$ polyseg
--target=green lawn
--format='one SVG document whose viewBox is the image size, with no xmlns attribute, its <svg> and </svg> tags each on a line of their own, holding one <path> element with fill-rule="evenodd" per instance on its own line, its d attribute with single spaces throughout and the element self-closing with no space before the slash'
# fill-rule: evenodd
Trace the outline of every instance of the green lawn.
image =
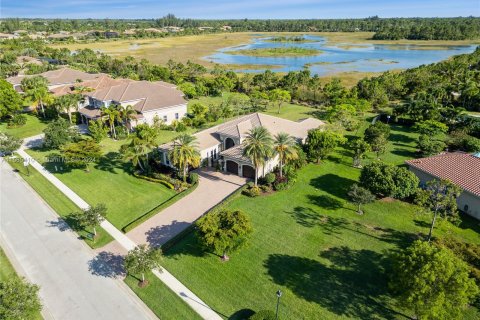
<svg viewBox="0 0 480 320">
<path fill-rule="evenodd" d="M 7 128 L 7 122 L 0 122 L 0 132 L 5 132 L 10 134 L 19 138 L 24 138 L 34 136 L 39 134 L 43 132 L 43 131 L 47 125 L 48 121 L 45 121 L 39 117 L 33 114 L 25 113 L 27 120 L 26 124 L 22 126 L 14 128 Z"/>
<path fill-rule="evenodd" d="M 242 310 L 274 309 L 276 301 L 275 292 L 280 288 L 283 292 L 280 309 L 280 319 L 354 319 L 403 318 L 402 313 L 409 315 L 409 312 L 398 308 L 388 291 L 384 270 L 388 270 L 388 252 L 404 247 L 416 239 L 426 237 L 431 217 L 422 213 L 418 207 L 398 200 L 379 200 L 366 206 L 364 216 L 357 215 L 354 206 L 348 202 L 346 194 L 350 186 L 358 180 L 360 170 L 351 167 L 351 156 L 347 150 L 342 149 L 320 165 L 311 164 L 299 171 L 298 181 L 291 189 L 252 199 L 244 196 L 235 197 L 226 207 L 233 209 L 241 209 L 248 213 L 252 220 L 254 232 L 247 246 L 232 254 L 229 262 L 221 262 L 218 256 L 203 251 L 197 244 L 195 237 L 191 234 L 165 253 L 165 267 L 215 310 L 233 319 L 241 319 Z M 411 157 L 414 151 L 412 135 L 401 127 L 393 127 L 390 152 L 383 157 L 398 164 Z M 451 234 L 465 241 L 478 243 L 480 228 L 477 221 L 465 218 L 459 228 L 442 220 L 433 232 L 435 236 Z M 477 319 L 480 315 L 476 309 L 471 308 L 465 315 L 465 319 Z"/>
<path fill-rule="evenodd" d="M 146 278 L 149 282 L 148 286 L 144 288 L 140 288 L 138 285 L 138 279 L 129 275 L 124 281 L 160 319 L 164 320 L 189 319 L 195 320 L 196 319 L 202 319 L 199 315 L 184 302 L 159 279 L 151 273 L 146 274 Z"/>
<path fill-rule="evenodd" d="M 75 222 L 68 218 L 68 215 L 81 210 L 52 184 L 37 171 L 33 167 L 29 166 L 29 173 L 28 175 L 26 169 L 20 161 L 9 161 L 10 165 L 17 170 L 20 175 L 39 195 L 58 215 L 65 219 L 69 225 L 75 228 Z M 113 238 L 105 231 L 101 227 L 97 228 L 98 237 L 94 243 L 91 239 L 91 230 L 77 230 L 77 232 L 86 242 L 90 247 L 95 248 L 101 247 L 113 240 Z"/>
<path fill-rule="evenodd" d="M 12 277 L 17 277 L 17 275 L 11 264 L 1 247 L 0 248 L 0 282 L 4 281 L 11 278 Z M 37 313 L 32 320 L 38 320 L 43 319 L 43 318 L 40 313 Z"/>
<path fill-rule="evenodd" d="M 127 141 L 114 141 L 106 138 L 102 143 L 104 147 L 104 154 L 98 163 L 91 165 L 89 172 L 79 169 L 70 169 L 59 163 L 48 162 L 48 156 L 59 152 L 54 150 L 32 149 L 26 150 L 30 155 L 45 166 L 49 171 L 53 173 L 64 183 L 91 205 L 102 203 L 106 204 L 108 211 L 107 219 L 113 224 L 120 229 L 137 218 L 175 195 L 175 191 L 168 189 L 162 185 L 137 178 L 131 174 L 131 164 L 119 159 L 118 148 Z"/>
</svg>

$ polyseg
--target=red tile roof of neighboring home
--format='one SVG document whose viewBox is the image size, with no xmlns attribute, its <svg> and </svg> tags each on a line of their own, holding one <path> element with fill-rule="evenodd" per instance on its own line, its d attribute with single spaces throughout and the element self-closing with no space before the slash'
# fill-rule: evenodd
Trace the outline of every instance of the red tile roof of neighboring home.
<svg viewBox="0 0 480 320">
<path fill-rule="evenodd" d="M 452 153 L 446 153 L 426 158 L 407 160 L 406 163 L 411 166 L 438 178 L 447 179 L 458 185 L 465 190 L 478 196 L 480 196 L 480 158 L 470 154 L 458 152 L 454 152 Z"/>
</svg>

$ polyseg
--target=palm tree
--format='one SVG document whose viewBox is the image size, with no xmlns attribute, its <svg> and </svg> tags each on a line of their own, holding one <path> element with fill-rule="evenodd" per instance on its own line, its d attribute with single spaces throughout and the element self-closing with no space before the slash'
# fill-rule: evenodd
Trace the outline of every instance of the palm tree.
<svg viewBox="0 0 480 320">
<path fill-rule="evenodd" d="M 115 122 L 117 120 L 120 118 L 120 114 L 118 110 L 115 105 L 111 105 L 107 108 L 102 108 L 102 114 L 107 116 L 110 128 L 110 131 L 113 138 L 116 139 Z"/>
<path fill-rule="evenodd" d="M 45 118 L 45 114 L 44 103 L 48 103 L 52 101 L 52 97 L 49 91 L 48 86 L 48 80 L 41 76 L 36 76 L 29 78 L 24 78 L 21 83 L 21 88 L 24 93 L 26 98 L 35 104 L 36 108 L 40 107 L 42 111 L 43 117 Z"/>
<path fill-rule="evenodd" d="M 142 158 L 147 155 L 151 150 L 144 144 L 140 138 L 134 137 L 130 143 L 122 146 L 121 151 L 124 156 L 124 159 L 131 160 L 134 166 L 138 165 L 143 172 L 145 172 L 145 167 L 142 163 Z"/>
<path fill-rule="evenodd" d="M 120 116 L 123 122 L 128 136 L 130 132 L 127 126 L 130 120 L 135 119 L 135 115 L 137 114 L 136 110 L 130 105 L 125 106 L 127 107 L 123 107 L 119 108 Z"/>
<path fill-rule="evenodd" d="M 266 128 L 262 126 L 258 126 L 250 130 L 245 139 L 243 143 L 244 146 L 243 155 L 249 158 L 252 162 L 255 168 L 255 186 L 257 186 L 258 176 L 258 168 L 265 163 L 266 159 L 268 159 L 273 153 L 273 141 L 272 137 L 270 133 Z"/>
<path fill-rule="evenodd" d="M 55 99 L 55 105 L 57 108 L 57 110 L 60 114 L 60 112 L 64 112 L 68 114 L 70 124 L 72 124 L 72 109 L 77 110 L 78 108 L 79 97 L 76 95 L 68 94 L 59 97 Z"/>
<path fill-rule="evenodd" d="M 189 166 L 196 167 L 200 166 L 200 155 L 195 137 L 187 134 L 184 134 L 179 136 L 175 139 L 173 149 L 169 153 L 169 158 L 173 165 L 180 169 L 182 172 L 184 182 L 186 181 L 187 173 Z"/>
<path fill-rule="evenodd" d="M 283 166 L 287 161 L 297 159 L 298 155 L 297 151 L 295 147 L 296 145 L 295 141 L 292 136 L 286 133 L 282 132 L 275 135 L 274 139 L 274 149 L 275 153 L 279 155 L 280 176 L 282 179 L 283 175 Z"/>
</svg>

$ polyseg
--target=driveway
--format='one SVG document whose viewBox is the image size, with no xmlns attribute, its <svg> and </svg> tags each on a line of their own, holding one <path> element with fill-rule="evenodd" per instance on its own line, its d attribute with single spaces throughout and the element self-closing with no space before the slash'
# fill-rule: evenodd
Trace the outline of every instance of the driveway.
<svg viewBox="0 0 480 320">
<path fill-rule="evenodd" d="M 111 276 L 105 266 L 98 263 L 98 257 L 62 222 L 54 212 L 20 177 L 13 173 L 11 168 L 0 158 L 0 241 L 19 273 L 40 286 L 40 294 L 46 319 L 112 319 L 156 319 L 153 314 L 120 279 Z"/>
<path fill-rule="evenodd" d="M 145 243 L 154 246 L 160 246 L 192 224 L 196 220 L 213 207 L 247 182 L 245 178 L 240 177 L 236 175 L 220 172 L 208 169 L 201 169 L 197 171 L 199 174 L 199 186 L 191 193 L 165 209 L 139 226 L 127 233 L 128 237 L 137 243 Z"/>
</svg>

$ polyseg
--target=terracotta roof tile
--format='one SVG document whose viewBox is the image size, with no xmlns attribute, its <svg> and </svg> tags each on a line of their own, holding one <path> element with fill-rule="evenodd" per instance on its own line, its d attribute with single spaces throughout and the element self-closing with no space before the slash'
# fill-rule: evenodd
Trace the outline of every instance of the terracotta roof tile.
<svg viewBox="0 0 480 320">
<path fill-rule="evenodd" d="M 425 172 L 440 179 L 448 179 L 462 188 L 480 197 L 480 158 L 471 154 L 459 152 L 454 152 L 452 153 L 446 153 L 426 158 L 407 160 L 406 163 L 410 166 Z"/>
</svg>

